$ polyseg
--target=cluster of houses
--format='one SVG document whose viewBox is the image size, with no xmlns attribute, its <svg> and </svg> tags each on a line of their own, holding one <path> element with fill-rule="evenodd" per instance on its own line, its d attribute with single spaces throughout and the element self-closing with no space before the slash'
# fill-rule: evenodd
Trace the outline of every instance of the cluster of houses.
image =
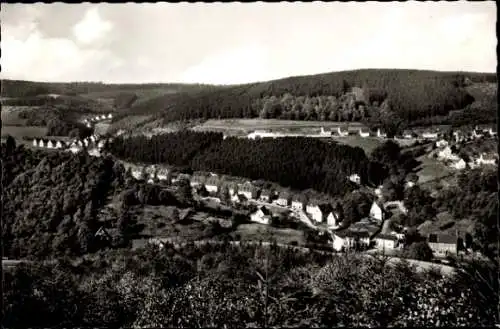
<svg viewBox="0 0 500 329">
<path fill-rule="evenodd" d="M 497 135 L 491 128 L 487 130 L 480 130 L 475 128 L 470 135 L 465 135 L 458 131 L 453 132 L 453 136 L 452 140 L 444 138 L 442 138 L 436 141 L 435 145 L 437 149 L 434 154 L 435 154 L 437 158 L 445 163 L 449 166 L 455 169 L 462 170 L 468 168 L 475 168 L 484 165 L 496 165 L 498 162 L 498 154 L 493 154 L 481 153 L 476 156 L 472 156 L 468 159 L 465 159 L 459 155 L 459 143 L 461 143 L 484 137 L 493 137 Z"/>
<path fill-rule="evenodd" d="M 77 153 L 86 148 L 94 148 L 101 149 L 104 147 L 105 141 L 95 134 L 91 136 L 83 139 L 75 139 L 71 141 L 64 140 L 60 139 L 53 139 L 37 138 L 33 139 L 32 144 L 35 147 L 40 148 L 55 149 L 59 149 L 69 151 L 73 153 Z"/>
<path fill-rule="evenodd" d="M 105 115 L 107 114 L 98 115 L 90 118 L 84 119 L 83 123 L 87 125 L 86 126 L 90 128 L 92 125 L 92 123 L 95 123 L 100 121 L 112 119 L 113 117 L 112 113 L 108 113 L 110 114 Z"/>
<path fill-rule="evenodd" d="M 375 132 L 354 127 L 349 127 L 345 130 L 338 126 L 336 130 L 330 131 L 326 131 L 322 126 L 320 132 L 316 134 L 283 133 L 279 132 L 257 131 L 252 132 L 247 135 L 247 139 L 266 138 L 295 137 L 307 137 L 319 138 L 332 137 L 336 137 L 359 136 L 363 138 L 372 137 L 383 138 L 387 138 L 387 133 L 380 129 Z M 433 140 L 437 140 L 440 138 L 444 138 L 444 134 L 435 129 L 420 132 L 416 132 L 411 130 L 405 130 L 400 136 L 396 136 L 395 139 L 405 139 L 410 140 L 414 139 Z M 491 128 L 487 129 L 478 129 L 477 127 L 468 133 L 457 131 L 453 132 L 453 137 L 457 142 L 476 139 L 485 136 L 496 136 L 498 133 Z"/>
</svg>

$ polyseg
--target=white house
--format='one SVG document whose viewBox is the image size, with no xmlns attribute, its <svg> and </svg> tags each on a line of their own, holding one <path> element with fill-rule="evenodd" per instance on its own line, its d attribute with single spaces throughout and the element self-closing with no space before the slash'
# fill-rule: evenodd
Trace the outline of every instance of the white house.
<svg viewBox="0 0 500 329">
<path fill-rule="evenodd" d="M 437 133 L 425 132 L 422 134 L 422 138 L 427 139 L 436 139 L 438 138 L 438 134 Z"/>
<path fill-rule="evenodd" d="M 323 127 L 321 127 L 321 130 L 320 135 L 323 136 L 331 136 L 331 132 L 329 132 L 325 131 Z"/>
<path fill-rule="evenodd" d="M 101 120 L 105 120 L 106 118 L 106 116 L 105 115 L 101 115 L 100 118 Z"/>
<path fill-rule="evenodd" d="M 290 205 L 291 199 L 290 195 L 288 192 L 284 191 L 279 194 L 278 199 L 273 202 L 283 207 L 287 207 Z"/>
<path fill-rule="evenodd" d="M 33 146 L 36 147 L 38 146 L 38 140 L 37 139 L 33 139 Z"/>
<path fill-rule="evenodd" d="M 364 247 L 368 247 L 370 244 L 370 240 L 368 232 L 356 232 L 348 230 L 344 230 L 339 232 L 338 231 L 333 234 L 333 248 L 337 251 L 341 251 L 347 249 L 353 248 L 357 246 Z"/>
<path fill-rule="evenodd" d="M 87 146 L 89 145 L 89 142 L 87 138 L 83 140 L 84 145 Z"/>
<path fill-rule="evenodd" d="M 206 190 L 210 193 L 216 193 L 218 190 L 219 179 L 215 176 L 211 176 L 206 180 L 205 185 Z"/>
<path fill-rule="evenodd" d="M 112 117 L 112 113 L 109 113 L 108 115 L 108 119 L 112 119 L 113 115 Z"/>
<path fill-rule="evenodd" d="M 168 171 L 164 169 L 159 169 L 156 174 L 157 178 L 161 181 L 167 180 L 167 177 Z"/>
<path fill-rule="evenodd" d="M 359 175 L 357 174 L 353 174 L 349 176 L 348 179 L 353 182 L 359 185 L 360 183 L 361 185 L 361 179 Z"/>
<path fill-rule="evenodd" d="M 477 159 L 476 160 L 476 164 L 479 165 L 494 165 L 496 164 L 496 160 L 493 156 L 489 156 L 484 153 L 481 153 L 480 157 Z"/>
<path fill-rule="evenodd" d="M 100 140 L 102 141 L 99 141 L 97 147 L 100 149 L 104 148 L 104 141 Z"/>
<path fill-rule="evenodd" d="M 318 204 L 314 202 L 312 202 L 306 205 L 306 213 L 311 216 L 311 217 L 315 222 L 320 223 L 323 221 L 323 214 Z"/>
<path fill-rule="evenodd" d="M 80 140 L 78 140 L 77 143 L 78 146 L 82 147 L 83 146 L 83 142 Z"/>
<path fill-rule="evenodd" d="M 338 127 L 337 130 L 337 132 L 340 137 L 344 137 L 349 135 L 349 132 L 347 131 L 342 131 L 340 127 Z"/>
<path fill-rule="evenodd" d="M 91 135 L 90 138 L 91 142 L 96 142 L 97 139 L 95 135 Z"/>
<path fill-rule="evenodd" d="M 248 181 L 243 184 L 240 184 L 238 187 L 238 193 L 244 195 L 248 200 L 252 199 L 256 197 L 257 190 L 256 187 L 250 182 Z"/>
<path fill-rule="evenodd" d="M 96 121 L 99 121 L 99 116 L 97 116 L 93 119 Z"/>
<path fill-rule="evenodd" d="M 257 211 L 250 215 L 250 220 L 261 224 L 269 224 L 271 220 L 271 213 L 266 207 L 262 206 Z"/>
<path fill-rule="evenodd" d="M 91 128 L 92 127 L 91 123 L 86 123 L 86 126 L 87 128 Z"/>
<path fill-rule="evenodd" d="M 412 139 L 413 137 L 412 132 L 410 131 L 404 131 L 403 136 L 406 139 Z"/>
<path fill-rule="evenodd" d="M 359 129 L 359 135 L 363 138 L 369 137 L 370 136 L 370 132 L 363 132 L 362 129 Z"/>
<path fill-rule="evenodd" d="M 411 181 L 407 181 L 406 183 L 406 187 L 409 188 L 413 187 L 415 184 L 415 183 Z"/>
<path fill-rule="evenodd" d="M 332 211 L 332 212 L 329 213 L 327 217 L 327 224 L 328 228 L 333 229 L 338 229 L 336 228 L 340 227 L 340 219 L 338 213 Z"/>
<path fill-rule="evenodd" d="M 377 137 L 382 138 L 386 138 L 387 136 L 387 134 L 386 133 L 381 131 L 380 129 L 381 128 L 377 129 Z"/>
<path fill-rule="evenodd" d="M 133 177 L 138 180 L 143 178 L 142 177 L 143 175 L 142 170 L 137 169 L 133 169 L 132 172 L 131 171 Z"/>
<path fill-rule="evenodd" d="M 54 148 L 54 144 L 50 139 L 47 143 L 46 147 L 49 148 Z"/>
<path fill-rule="evenodd" d="M 296 196 L 292 198 L 291 207 L 294 210 L 304 210 L 304 203 L 299 196 Z"/>
<path fill-rule="evenodd" d="M 74 153 L 78 153 L 81 149 L 76 145 L 72 145 L 69 149 L 70 152 Z"/>
<path fill-rule="evenodd" d="M 448 146 L 448 142 L 446 140 L 442 139 L 437 141 L 436 140 L 435 146 L 436 144 L 436 147 L 440 148 Z"/>
<path fill-rule="evenodd" d="M 383 197 L 382 196 L 382 190 L 383 186 L 381 185 L 377 187 L 374 191 L 375 195 L 379 198 Z"/>
<path fill-rule="evenodd" d="M 466 168 L 467 166 L 466 162 L 462 159 L 461 159 L 457 161 L 452 163 L 451 166 L 453 168 L 458 170 L 462 170 Z"/>
<path fill-rule="evenodd" d="M 494 130 L 490 127 L 488 131 L 488 132 L 490 135 L 491 136 L 496 136 L 497 134 L 497 132 L 496 131 L 492 131 Z"/>
<path fill-rule="evenodd" d="M 459 161 L 460 158 L 455 154 L 453 154 L 451 148 L 448 146 L 445 147 L 445 148 L 438 152 L 438 158 L 443 159 L 454 161 Z"/>
<path fill-rule="evenodd" d="M 379 233 L 375 238 L 375 247 L 378 249 L 382 250 L 386 250 L 395 249 L 398 245 L 398 237 L 395 235 L 389 234 L 385 234 Z"/>
<path fill-rule="evenodd" d="M 59 149 L 63 147 L 62 143 L 60 142 L 62 141 L 57 141 L 55 145 L 55 148 Z"/>
<path fill-rule="evenodd" d="M 375 219 L 382 222 L 384 213 L 382 209 L 377 203 L 378 202 L 373 202 L 369 213 L 370 217 Z"/>
</svg>

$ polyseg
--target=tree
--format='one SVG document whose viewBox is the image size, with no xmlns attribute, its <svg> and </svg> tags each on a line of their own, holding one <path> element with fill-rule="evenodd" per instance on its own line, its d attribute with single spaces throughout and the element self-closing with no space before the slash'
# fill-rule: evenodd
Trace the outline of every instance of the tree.
<svg viewBox="0 0 500 329">
<path fill-rule="evenodd" d="M 407 257 L 413 259 L 421 260 L 424 261 L 428 261 L 432 260 L 433 256 L 433 251 L 425 241 L 421 241 L 413 243 L 409 247 L 407 253 Z"/>
<path fill-rule="evenodd" d="M 6 139 L 6 153 L 9 155 L 13 153 L 16 148 L 16 143 L 14 138 L 10 135 L 8 135 Z"/>
</svg>

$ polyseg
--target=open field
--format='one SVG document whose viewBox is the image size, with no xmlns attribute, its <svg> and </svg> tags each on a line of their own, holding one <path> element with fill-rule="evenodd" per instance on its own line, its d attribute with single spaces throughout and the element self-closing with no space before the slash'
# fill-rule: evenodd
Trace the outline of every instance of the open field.
<svg viewBox="0 0 500 329">
<path fill-rule="evenodd" d="M 346 126 L 346 123 L 322 121 L 303 121 L 287 120 L 265 119 L 227 119 L 215 120 L 208 120 L 195 128 L 200 129 L 219 129 L 251 131 L 252 130 L 279 129 L 293 129 L 314 128 L 319 129 L 322 127 L 328 129 Z M 350 126 L 348 127 L 361 128 L 366 128 L 363 124 L 355 122 L 347 124 Z"/>
<path fill-rule="evenodd" d="M 424 183 L 436 180 L 442 178 L 446 177 L 455 172 L 454 170 L 448 167 L 435 159 L 428 158 L 426 154 L 416 159 L 422 163 L 417 169 L 417 174 L 419 177 L 419 183 Z"/>
<path fill-rule="evenodd" d="M 24 125 L 26 121 L 27 120 L 23 119 L 19 118 L 19 113 L 22 111 L 29 110 L 33 110 L 37 108 L 38 107 L 22 106 L 2 106 L 1 111 L 1 116 L 2 124 L 5 125 L 17 126 L 18 125 Z"/>
<path fill-rule="evenodd" d="M 31 126 L 14 126 L 2 125 L 1 132 L 2 137 L 9 135 L 20 141 L 25 137 L 29 138 L 42 137 L 46 136 L 47 131 L 47 127 Z"/>
<path fill-rule="evenodd" d="M 373 137 L 363 138 L 359 136 L 347 136 L 345 137 L 335 137 L 333 138 L 336 142 L 347 145 L 353 147 L 359 147 L 363 149 L 368 156 L 377 146 L 382 144 L 383 140 Z"/>
<path fill-rule="evenodd" d="M 294 241 L 296 241 L 298 245 L 305 245 L 305 239 L 303 231 L 293 229 L 285 228 L 275 228 L 271 226 L 262 224 L 254 223 L 249 224 L 243 224 L 239 225 L 235 231 L 230 234 L 234 238 L 239 236 L 238 240 L 245 241 L 268 241 L 271 239 L 276 239 L 277 243 L 290 244 Z"/>
</svg>

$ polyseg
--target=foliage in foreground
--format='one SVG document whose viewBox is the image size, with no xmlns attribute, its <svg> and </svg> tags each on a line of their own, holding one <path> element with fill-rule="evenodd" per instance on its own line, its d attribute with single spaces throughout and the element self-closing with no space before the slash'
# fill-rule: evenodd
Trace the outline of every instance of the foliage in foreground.
<svg viewBox="0 0 500 329">
<path fill-rule="evenodd" d="M 382 259 L 373 259 L 356 255 L 330 256 L 314 254 L 303 254 L 273 246 L 269 248 L 243 245 L 238 247 L 227 245 L 196 247 L 192 244 L 180 250 L 147 248 L 132 254 L 101 254 L 75 265 L 64 261 L 48 265 L 22 265 L 5 274 L 5 288 L 3 302 L 5 306 L 4 325 L 11 328 L 18 327 L 92 326 L 148 328 L 155 327 L 265 327 L 400 326 L 487 326 L 497 322 L 495 308 L 498 302 L 495 269 L 483 270 L 479 276 L 479 266 L 448 279 L 437 272 L 418 273 L 406 263 L 391 267 Z M 486 272 L 494 275 L 486 279 Z"/>
</svg>

